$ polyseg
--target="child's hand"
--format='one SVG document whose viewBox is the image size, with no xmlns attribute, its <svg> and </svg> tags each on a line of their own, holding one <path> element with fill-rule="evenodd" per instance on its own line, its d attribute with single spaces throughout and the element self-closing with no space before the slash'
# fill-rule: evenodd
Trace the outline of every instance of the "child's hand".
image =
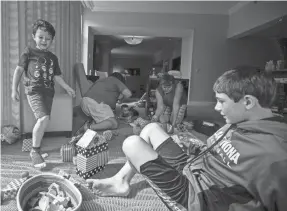
<svg viewBox="0 0 287 211">
<path fill-rule="evenodd" d="M 151 119 L 151 122 L 158 122 L 158 118 L 159 119 L 156 115 L 153 115 Z"/>
<path fill-rule="evenodd" d="M 132 121 L 132 117 L 130 116 L 126 119 L 127 123 L 131 123 Z"/>
<path fill-rule="evenodd" d="M 16 91 L 12 91 L 11 97 L 13 101 L 19 102 L 20 98 L 19 97 L 19 93 L 17 89 Z"/>
<path fill-rule="evenodd" d="M 75 92 L 72 88 L 68 87 L 66 90 L 69 95 L 74 98 L 75 96 Z"/>
</svg>

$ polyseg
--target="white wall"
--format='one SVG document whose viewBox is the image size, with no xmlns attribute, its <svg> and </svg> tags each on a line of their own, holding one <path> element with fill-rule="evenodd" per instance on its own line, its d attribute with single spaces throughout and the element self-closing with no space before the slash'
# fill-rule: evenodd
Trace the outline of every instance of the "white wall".
<svg viewBox="0 0 287 211">
<path fill-rule="evenodd" d="M 191 77 L 191 71 L 187 68 L 192 66 L 193 50 L 193 46 L 194 38 L 193 33 L 191 36 L 185 37 L 182 39 L 181 54 L 184 55 L 188 55 L 186 56 L 181 56 L 181 65 L 180 69 L 182 74 L 182 78 L 186 79 L 190 79 Z"/>
<path fill-rule="evenodd" d="M 239 37 L 261 29 L 268 26 L 268 24 L 272 24 L 272 21 L 276 21 L 285 15 L 287 15 L 287 1 L 257 1 L 248 3 L 243 7 L 237 11 L 230 15 L 229 19 L 228 38 Z"/>
<path fill-rule="evenodd" d="M 152 58 L 148 58 L 141 57 L 137 58 L 113 58 L 113 63 L 114 67 L 118 69 L 123 70 L 126 68 L 140 68 L 141 74 L 140 76 L 131 76 L 127 81 L 127 86 L 132 90 L 136 90 L 137 92 L 137 94 L 139 94 L 140 86 L 143 85 L 146 89 L 146 86 L 149 74 L 152 68 Z"/>
<path fill-rule="evenodd" d="M 87 68 L 85 68 L 86 73 L 88 73 L 89 74 L 93 68 L 93 56 L 94 40 L 94 35 L 92 30 L 89 26 L 88 31 L 88 42 L 87 44 L 88 48 L 87 63 Z"/>
<path fill-rule="evenodd" d="M 181 56 L 182 52 L 182 41 L 180 40 L 176 41 L 178 42 L 173 43 L 173 45 L 166 48 L 164 48 L 155 53 L 153 57 L 153 63 L 155 64 L 162 63 L 162 61 L 167 60 L 169 60 L 169 68 L 171 71 L 172 67 L 172 61 L 173 59 Z M 187 68 L 182 68 L 185 69 Z"/>
<path fill-rule="evenodd" d="M 212 89 L 213 84 L 217 77 L 229 68 L 241 63 L 257 65 L 260 64 L 264 67 L 267 58 L 273 55 L 274 50 L 271 43 L 267 40 L 263 42 L 259 45 L 251 40 L 228 41 L 226 37 L 228 28 L 228 15 L 185 15 L 175 14 L 171 15 L 165 14 L 161 14 L 123 13 L 109 13 L 84 11 L 83 21 L 105 31 L 111 33 L 122 33 L 127 29 L 135 33 L 139 32 L 143 35 L 165 36 L 161 33 L 172 31 L 174 36 L 179 38 L 184 32 L 188 38 L 194 29 L 193 51 L 187 58 L 192 63 L 191 68 L 185 70 L 190 76 L 190 85 L 189 100 L 198 103 L 214 102 L 215 101 Z M 262 45 L 266 47 L 262 51 Z"/>
<path fill-rule="evenodd" d="M 238 65 L 243 64 L 250 64 L 261 67 L 264 67 L 266 62 L 270 60 L 277 60 L 281 59 L 280 54 L 281 52 L 275 39 L 270 39 L 261 37 L 246 37 L 241 39 L 233 40 L 231 39 L 226 41 L 227 52 L 231 52 L 227 54 L 228 68 L 231 68 Z"/>
</svg>

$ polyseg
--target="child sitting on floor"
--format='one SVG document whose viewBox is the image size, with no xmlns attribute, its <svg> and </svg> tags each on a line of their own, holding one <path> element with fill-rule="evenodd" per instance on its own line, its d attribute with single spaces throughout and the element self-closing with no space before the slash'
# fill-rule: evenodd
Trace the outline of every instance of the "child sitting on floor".
<svg viewBox="0 0 287 211">
<path fill-rule="evenodd" d="M 133 122 L 135 120 L 139 117 L 139 115 L 138 111 L 133 108 L 134 107 L 129 108 L 127 104 L 123 104 L 121 107 L 121 112 L 118 118 L 118 119 L 123 120 L 125 121 L 123 122 L 129 123 Z"/>
<path fill-rule="evenodd" d="M 121 104 L 121 112 L 118 118 L 119 119 L 124 119 L 128 117 L 129 115 L 129 106 L 127 104 L 123 104 L 122 106 Z"/>
</svg>

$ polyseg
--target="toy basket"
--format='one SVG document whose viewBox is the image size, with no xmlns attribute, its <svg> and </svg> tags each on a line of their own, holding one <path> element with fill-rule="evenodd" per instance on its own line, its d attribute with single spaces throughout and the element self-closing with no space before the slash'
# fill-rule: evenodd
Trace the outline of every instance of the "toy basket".
<svg viewBox="0 0 287 211">
<path fill-rule="evenodd" d="M 80 211 L 80 210 L 82 203 L 82 195 L 78 188 L 70 181 L 62 176 L 55 174 L 49 173 L 45 173 L 43 174 L 34 176 L 31 178 L 25 181 L 20 188 L 17 194 L 16 200 L 17 202 L 17 207 L 19 211 L 25 211 L 25 209 L 26 205 L 30 198 L 34 196 L 40 192 L 41 191 L 47 191 L 49 187 L 52 183 L 55 183 L 59 185 L 61 190 L 65 191 L 67 195 L 69 195 L 71 199 L 71 201 L 74 206 L 74 207 L 73 211 Z"/>
</svg>

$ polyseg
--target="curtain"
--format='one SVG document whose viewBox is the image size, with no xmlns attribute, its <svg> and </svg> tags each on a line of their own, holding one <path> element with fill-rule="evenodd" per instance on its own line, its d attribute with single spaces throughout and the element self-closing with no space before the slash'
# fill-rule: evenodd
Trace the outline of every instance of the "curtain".
<svg viewBox="0 0 287 211">
<path fill-rule="evenodd" d="M 2 49 L 1 58 L 2 56 L 1 71 L 1 124 L 13 124 L 21 128 L 21 99 L 19 103 L 11 101 L 11 89 L 13 74 L 21 53 L 27 45 L 33 46 L 34 42 L 31 35 L 32 33 L 32 25 L 34 21 L 41 18 L 49 22 L 54 26 L 56 33 L 53 43 L 50 49 L 58 58 L 64 80 L 72 87 L 75 88 L 74 80 L 72 72 L 73 65 L 81 61 L 82 20 L 82 15 L 83 9 L 80 1 L 1 1 L 1 21 L 2 31 L 1 35 Z M 22 82 L 20 82 L 20 98 L 26 97 L 23 92 L 22 86 Z"/>
</svg>

